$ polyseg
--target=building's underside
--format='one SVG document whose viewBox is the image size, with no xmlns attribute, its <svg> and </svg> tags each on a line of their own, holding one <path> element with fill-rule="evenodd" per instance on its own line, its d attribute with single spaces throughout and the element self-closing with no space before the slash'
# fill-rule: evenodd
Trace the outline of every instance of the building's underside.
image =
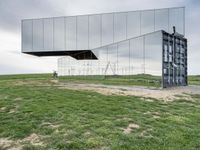
<svg viewBox="0 0 200 150">
<path fill-rule="evenodd" d="M 90 50 L 78 50 L 76 51 L 47 51 L 43 52 L 45 51 L 37 52 L 38 51 L 34 52 L 23 52 L 26 54 L 30 54 L 36 56 L 42 57 L 43 56 L 69 56 L 74 58 L 78 60 L 91 59 L 97 59 L 97 58 L 94 53 Z"/>
</svg>

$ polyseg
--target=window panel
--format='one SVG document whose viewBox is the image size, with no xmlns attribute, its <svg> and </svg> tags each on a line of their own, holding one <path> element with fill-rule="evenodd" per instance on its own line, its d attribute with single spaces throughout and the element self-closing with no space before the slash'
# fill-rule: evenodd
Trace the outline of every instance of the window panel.
<svg viewBox="0 0 200 150">
<path fill-rule="evenodd" d="M 76 37 L 76 27 L 77 29 L 76 24 L 76 17 L 67 17 L 65 18 L 66 24 L 66 49 L 69 50 L 76 50 L 76 46 L 77 42 Z"/>
<path fill-rule="evenodd" d="M 44 19 L 44 50 L 51 51 L 49 50 L 53 50 L 53 19 L 51 18 L 47 18 L 49 19 Z"/>
<path fill-rule="evenodd" d="M 58 50 L 57 51 L 61 50 L 65 50 L 65 28 L 64 23 L 65 25 L 64 21 L 64 17 L 60 17 L 58 18 L 54 18 L 54 50 Z"/>
<path fill-rule="evenodd" d="M 77 19 L 77 49 L 89 49 L 88 46 L 88 37 L 89 39 L 88 32 L 89 34 L 88 27 L 88 16 L 78 16 Z"/>
<path fill-rule="evenodd" d="M 23 20 L 22 23 L 22 48 L 23 52 L 28 52 L 32 51 L 32 20 Z"/>
<path fill-rule="evenodd" d="M 109 55 L 107 56 L 108 58 L 107 64 L 108 66 L 107 74 L 108 74 L 112 75 L 117 74 L 117 61 L 118 63 L 117 56 L 117 44 L 111 44 L 113 45 L 109 45 L 107 48 L 108 50 L 107 54 Z"/>
<path fill-rule="evenodd" d="M 34 19 L 33 22 L 33 51 L 36 51 L 34 50 L 39 51 L 40 49 L 40 51 L 44 49 L 43 44 L 43 19 Z"/>
<path fill-rule="evenodd" d="M 130 40 L 130 70 L 131 74 L 139 74 L 144 73 L 144 43 L 143 39 L 144 40 L 143 36 L 141 37 L 135 38 Z"/>
<path fill-rule="evenodd" d="M 154 11 L 152 10 L 148 10 L 146 11 L 142 11 L 141 16 L 141 34 L 144 34 L 149 33 L 154 31 Z"/>
<path fill-rule="evenodd" d="M 118 66 L 117 71 L 118 69 L 118 74 L 123 75 L 129 74 L 130 61 L 129 57 L 130 58 L 129 44 L 129 40 L 125 41 L 118 43 Z"/>
<path fill-rule="evenodd" d="M 169 26 L 170 24 L 169 28 L 169 32 L 172 33 L 173 33 L 173 26 L 177 27 L 176 28 L 176 32 L 181 33 L 179 34 L 184 34 L 184 8 L 171 8 L 169 11 Z"/>
<path fill-rule="evenodd" d="M 169 22 L 168 11 L 169 13 L 168 9 L 158 9 L 160 10 L 155 10 L 155 31 L 162 30 L 164 30 L 168 32 L 169 26 Z"/>
<path fill-rule="evenodd" d="M 135 37 L 140 35 L 140 11 L 137 11 L 133 12 L 128 12 L 127 21 L 127 37 L 130 38 Z"/>
<path fill-rule="evenodd" d="M 114 31 L 113 26 L 113 14 L 103 14 L 102 17 L 102 45 L 105 45 L 113 43 L 113 29 Z"/>
<path fill-rule="evenodd" d="M 89 47 L 90 49 L 98 47 L 100 47 L 101 41 L 101 15 L 93 15 L 89 16 Z"/>
<path fill-rule="evenodd" d="M 126 25 L 127 13 L 114 13 L 114 42 L 116 42 L 121 41 L 126 39 Z"/>
<path fill-rule="evenodd" d="M 145 36 L 145 73 L 148 74 L 157 75 L 161 75 L 162 73 L 162 36 L 161 32 L 157 32 L 155 33 L 149 34 Z"/>
</svg>

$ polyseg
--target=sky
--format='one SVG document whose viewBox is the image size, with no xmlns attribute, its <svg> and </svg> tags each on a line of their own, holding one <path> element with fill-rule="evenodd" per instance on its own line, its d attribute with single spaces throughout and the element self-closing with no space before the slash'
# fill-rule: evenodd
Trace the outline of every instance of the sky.
<svg viewBox="0 0 200 150">
<path fill-rule="evenodd" d="M 42 73 L 53 72 L 53 70 L 57 70 L 57 59 L 60 57 L 38 57 L 25 54 L 21 53 L 21 19 L 40 18 L 52 17 L 61 16 L 68 16 L 85 14 L 102 13 L 108 12 L 129 11 L 136 10 L 155 9 L 173 7 L 180 7 L 185 6 L 186 10 L 185 13 L 186 17 L 185 21 L 186 23 L 185 27 L 186 37 L 188 40 L 188 74 L 200 74 L 200 50 L 199 46 L 200 42 L 200 0 L 55 0 L 0 0 L 0 74 L 9 74 L 32 73 Z"/>
</svg>

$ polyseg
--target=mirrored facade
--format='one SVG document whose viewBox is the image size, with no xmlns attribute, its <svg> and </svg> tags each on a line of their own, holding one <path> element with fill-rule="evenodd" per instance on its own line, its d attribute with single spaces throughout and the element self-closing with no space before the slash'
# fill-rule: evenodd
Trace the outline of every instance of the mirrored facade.
<svg viewBox="0 0 200 150">
<path fill-rule="evenodd" d="M 179 7 L 177 8 L 172 8 L 158 9 L 137 11 L 121 12 L 110 13 L 89 15 L 85 15 L 64 17 L 58 17 L 35 19 L 28 19 L 22 20 L 22 52 L 32 52 L 33 55 L 35 52 L 52 51 L 56 53 L 58 51 L 68 51 L 85 50 L 89 50 L 125 40 L 142 35 L 160 30 L 164 30 L 169 33 L 173 32 L 172 28 L 175 26 L 178 33 L 185 35 L 184 26 L 185 28 L 184 17 L 184 7 Z M 48 56 L 48 53 L 45 54 Z"/>
<path fill-rule="evenodd" d="M 162 72 L 162 32 L 158 31 L 152 33 L 122 41 L 102 47 L 98 48 L 92 50 L 92 52 L 96 54 L 98 60 L 89 60 L 91 59 L 83 60 L 77 60 L 69 56 L 60 58 L 58 61 L 58 69 L 59 75 L 124 75 L 141 74 L 145 73 L 146 74 L 158 75 L 161 76 Z M 88 71 L 82 71 L 86 69 Z"/>
<path fill-rule="evenodd" d="M 120 75 L 127 76 L 141 74 L 148 74 L 160 76 L 163 86 L 183 85 L 187 85 L 187 41 L 184 37 L 185 33 L 185 7 L 176 7 L 174 8 L 170 8 L 146 10 L 97 14 L 74 16 L 58 17 L 35 19 L 28 19 L 22 20 L 22 52 L 25 53 L 38 56 L 65 56 L 58 59 L 58 75 L 63 76 L 79 75 L 82 76 L 101 75 Z M 168 41 L 168 47 L 171 47 L 171 51 L 176 52 L 175 48 L 176 42 L 173 38 L 183 42 L 184 44 L 179 43 L 179 48 L 183 47 L 185 53 L 180 55 L 183 56 L 181 61 L 175 59 L 179 59 L 179 54 L 175 55 L 171 55 L 170 50 L 166 52 L 164 44 L 165 43 L 164 38 L 166 35 L 171 38 Z M 176 61 L 179 63 L 183 61 L 184 65 L 179 67 L 179 69 L 172 67 L 177 66 Z M 171 67 L 171 69 L 167 69 L 167 67 Z"/>
</svg>

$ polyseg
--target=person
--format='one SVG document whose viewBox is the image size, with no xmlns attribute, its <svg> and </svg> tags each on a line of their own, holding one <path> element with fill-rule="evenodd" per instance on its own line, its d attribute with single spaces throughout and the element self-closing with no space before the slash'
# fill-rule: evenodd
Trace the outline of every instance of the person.
<svg viewBox="0 0 200 150">
<path fill-rule="evenodd" d="M 56 71 L 54 71 L 53 74 L 53 78 L 56 79 L 57 77 L 58 76 Z"/>
</svg>

